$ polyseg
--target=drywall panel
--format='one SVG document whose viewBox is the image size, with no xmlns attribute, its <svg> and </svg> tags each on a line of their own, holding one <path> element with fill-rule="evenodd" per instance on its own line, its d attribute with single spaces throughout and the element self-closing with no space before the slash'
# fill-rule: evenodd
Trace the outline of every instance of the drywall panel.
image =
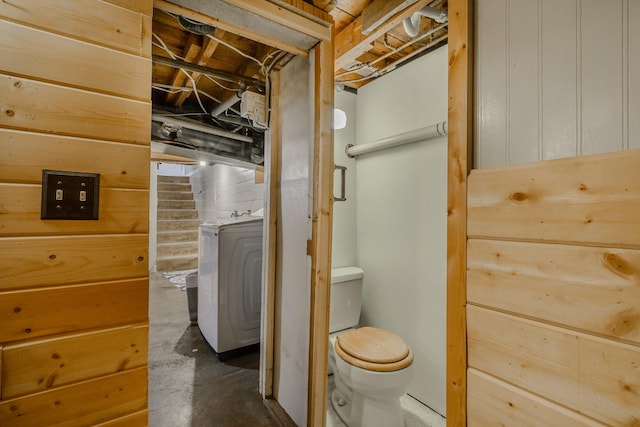
<svg viewBox="0 0 640 427">
<path fill-rule="evenodd" d="M 307 418 L 307 401 L 310 300 L 310 260 L 307 254 L 307 241 L 310 237 L 310 220 L 311 186 L 310 165 L 313 136 L 312 111 L 312 69 L 307 58 L 296 57 L 281 70 L 278 104 L 281 108 L 279 113 L 281 138 L 279 142 L 281 157 L 279 222 L 278 259 L 276 283 L 276 313 L 274 360 L 274 394 L 281 407 L 285 410 L 297 425 L 305 425 Z"/>
<path fill-rule="evenodd" d="M 408 393 L 440 413 L 445 413 L 446 319 L 446 278 L 447 138 L 438 138 L 362 155 L 356 159 L 357 193 L 357 238 L 358 264 L 364 271 L 363 307 L 360 324 L 385 328 L 401 336 L 413 349 L 415 374 Z M 371 142 L 439 122 L 447 118 L 447 47 L 427 55 L 360 89 L 356 100 L 358 144 Z"/>
<path fill-rule="evenodd" d="M 596 0 L 581 0 L 580 5 L 581 32 L 580 30 L 581 86 L 582 95 L 580 99 L 582 127 L 581 155 L 624 150 L 622 138 L 623 110 L 623 52 L 622 48 L 623 36 L 622 1 L 604 2 Z M 600 28 L 600 31 L 590 31 L 595 28 Z M 640 25 L 640 21 L 634 25 Z"/>
<path fill-rule="evenodd" d="M 609 425 L 625 425 L 631 420 L 640 419 L 640 407 L 637 403 L 637 391 L 640 386 L 640 370 L 636 369 L 640 357 L 640 347 L 609 340 L 474 306 L 467 305 L 468 331 L 468 360 L 469 366 L 507 382 Z M 469 394 L 475 393 L 470 389 Z"/>
<path fill-rule="evenodd" d="M 122 371 L 146 365 L 147 351 L 148 324 L 113 329 L 24 342 L 6 346 L 2 349 L 3 355 L 2 376 L 3 380 L 1 394 L 4 399 L 46 390 L 51 388 Z M 23 369 L 28 365 L 30 369 Z"/>
<path fill-rule="evenodd" d="M 334 164 L 346 167 L 345 176 L 346 180 L 345 185 L 346 201 L 335 201 L 333 207 L 332 259 L 332 267 L 337 268 L 357 265 L 357 226 L 356 203 L 357 181 L 356 176 L 357 160 L 348 158 L 345 152 L 346 144 L 354 144 L 356 140 L 356 95 L 344 91 L 335 93 L 335 107 L 344 110 L 347 116 L 346 128 L 334 130 Z M 340 197 L 342 181 L 340 170 L 335 170 L 334 175 L 334 197 Z"/>
<path fill-rule="evenodd" d="M 468 301 L 487 307 L 508 311 L 608 337 L 627 340 L 640 345 L 640 330 L 637 326 L 636 311 L 640 295 L 636 272 L 640 271 L 640 250 L 519 242 L 498 241 L 471 239 L 468 243 L 468 258 L 467 293 Z"/>
<path fill-rule="evenodd" d="M 123 144 L 96 140 L 0 129 L 0 182 L 40 184 L 42 179 L 42 169 L 82 171 L 100 171 L 100 188 L 113 188 L 144 189 L 148 188 L 149 163 L 149 147 L 130 144 Z"/>
<path fill-rule="evenodd" d="M 555 0 L 543 0 L 541 4 L 542 14 L 540 24 L 544 26 L 541 35 L 541 64 L 542 80 L 541 119 L 542 149 L 540 160 L 575 156 L 579 145 L 578 106 L 577 102 L 579 71 L 577 61 L 580 56 L 570 53 L 577 52 L 578 46 L 578 40 L 576 35 L 578 30 L 578 0 L 570 0 L 559 2 Z M 534 50 L 528 50 L 525 54 L 534 58 Z"/>
<path fill-rule="evenodd" d="M 507 118 L 509 78 L 508 69 L 508 12 L 507 5 L 509 0 L 484 0 L 477 9 L 477 16 L 478 24 L 476 65 L 477 81 L 477 118 L 476 129 L 478 141 L 492 141 L 486 144 L 480 143 L 474 145 L 475 153 L 475 162 L 480 167 L 490 167 L 505 164 L 508 158 L 508 145 L 507 136 L 510 135 Z"/>
</svg>

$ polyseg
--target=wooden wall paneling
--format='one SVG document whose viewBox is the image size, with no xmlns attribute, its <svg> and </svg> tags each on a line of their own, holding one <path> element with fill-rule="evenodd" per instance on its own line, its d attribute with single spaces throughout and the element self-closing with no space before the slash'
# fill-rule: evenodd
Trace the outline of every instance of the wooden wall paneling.
<svg viewBox="0 0 640 427">
<path fill-rule="evenodd" d="M 491 143 L 476 144 L 474 166 L 478 168 L 487 168 L 505 164 L 508 154 L 508 144 L 507 137 L 508 131 L 506 115 L 509 83 L 506 64 L 508 63 L 507 34 L 507 0 L 485 0 L 478 9 L 477 19 L 478 27 L 477 84 L 477 109 L 476 130 L 477 140 L 481 142 L 490 141 Z"/>
<path fill-rule="evenodd" d="M 472 0 L 453 0 L 449 2 L 448 89 L 448 150 L 447 239 L 447 331 L 446 410 L 447 426 L 466 426 L 466 399 L 467 395 L 466 382 L 467 355 L 466 340 L 466 278 L 467 216 L 467 177 L 472 164 L 474 103 L 473 96 L 474 10 Z"/>
<path fill-rule="evenodd" d="M 111 4 L 116 5 L 131 11 L 147 16 L 153 16 L 153 1 L 149 0 L 139 0 L 135 1 L 127 0 L 103 0 L 106 2 Z"/>
<path fill-rule="evenodd" d="M 102 188 L 99 194 L 99 221 L 78 221 L 40 220 L 41 210 L 41 194 L 42 190 L 40 185 L 20 184 L 0 184 L 0 208 L 6 212 L 0 225 L 0 236 L 69 235 L 82 234 L 123 233 L 147 233 L 149 228 L 148 210 L 149 196 L 148 190 L 135 190 Z"/>
<path fill-rule="evenodd" d="M 496 426 L 541 427 L 555 426 L 572 427 L 604 427 L 605 424 L 600 423 L 561 406 L 499 380 L 474 369 L 470 369 L 468 373 L 468 386 L 470 390 L 468 401 L 469 421 L 468 425 L 472 427 L 479 426 Z"/>
<path fill-rule="evenodd" d="M 146 410 L 138 411 L 133 413 L 95 425 L 95 427 L 128 427 L 137 426 L 144 427 L 148 425 L 148 410 L 144 409 Z"/>
<path fill-rule="evenodd" d="M 4 362 L 2 369 L 2 399 L 7 399 L 73 383 L 147 365 L 148 324 L 137 325 L 42 339 L 5 345 L 2 354 Z"/>
<path fill-rule="evenodd" d="M 148 185 L 150 162 L 149 163 L 150 150 L 148 146 L 125 144 L 95 140 L 10 130 L 0 128 L 0 182 L 40 184 L 42 180 L 42 169 L 100 172 L 100 188 L 148 189 Z"/>
<path fill-rule="evenodd" d="M 540 88 L 539 75 L 540 59 L 539 55 L 530 55 L 530 52 L 538 52 L 541 28 L 540 13 L 540 0 L 510 0 L 508 10 L 509 15 L 508 36 L 508 67 L 509 79 L 516 81 L 526 81 L 527 85 L 515 85 L 508 88 L 507 97 L 508 118 L 509 118 L 507 141 L 509 146 L 508 151 L 509 163 L 524 163 L 542 160 L 539 156 L 539 129 L 540 125 L 539 110 L 539 103 Z"/>
<path fill-rule="evenodd" d="M 630 420 L 640 420 L 640 408 L 637 391 L 640 387 L 640 347 L 601 338 L 469 305 L 467 309 L 468 329 L 468 356 L 469 366 L 545 398 L 609 425 L 629 425 Z"/>
<path fill-rule="evenodd" d="M 148 237 L 145 233 L 137 235 L 105 235 L 6 238 L 0 239 L 0 259 L 4 260 L 0 268 L 0 290 L 24 288 L 33 288 L 39 286 L 51 286 L 96 281 L 114 280 L 135 277 L 146 277 L 148 273 Z"/>
<path fill-rule="evenodd" d="M 326 420 L 328 353 L 332 237 L 333 207 L 334 146 L 332 125 L 333 121 L 334 90 L 333 79 L 333 44 L 331 40 L 319 43 L 315 48 L 314 75 L 314 112 L 313 195 L 311 250 L 311 310 L 309 346 L 309 392 L 307 424 L 313 426 L 325 426 Z"/>
<path fill-rule="evenodd" d="M 0 93 L 5 94 L 0 101 L 0 127 L 50 133 L 134 143 L 142 145 L 149 145 L 150 135 L 151 111 L 149 103 L 115 97 L 71 88 L 67 88 L 17 77 L 0 75 Z"/>
<path fill-rule="evenodd" d="M 582 136 L 579 154 L 592 154 L 622 150 L 623 96 L 622 91 L 623 87 L 622 14 L 622 1 L 603 3 L 596 0 L 580 0 L 580 17 L 582 30 L 579 34 L 580 39 L 581 77 L 581 115 Z M 610 29 L 601 34 L 588 30 L 597 27 Z"/>
<path fill-rule="evenodd" d="M 110 94 L 123 96 L 141 100 L 149 100 L 149 88 L 145 86 L 152 65 L 149 59 L 98 46 L 14 23 L 0 20 L 0 33 L 4 34 L 0 42 L 0 48 L 3 52 L 3 60 L 0 64 L 0 72 L 16 75 L 27 75 L 32 78 Z M 48 43 L 41 43 L 45 38 Z M 23 47 L 29 45 L 29 50 Z"/>
<path fill-rule="evenodd" d="M 468 241 L 468 302 L 515 313 L 576 329 L 610 337 L 627 340 L 640 345 L 640 313 L 637 308 L 640 300 L 640 250 L 514 242 L 478 240 L 472 239 Z"/>
<path fill-rule="evenodd" d="M 485 238 L 493 237 L 526 240 L 542 240 L 550 242 L 579 242 L 587 244 L 639 247 L 640 230 L 640 177 L 640 150 L 546 161 L 542 163 L 507 167 L 490 171 L 473 171 L 469 179 L 469 213 L 468 232 L 469 236 Z"/>
<path fill-rule="evenodd" d="M 636 120 L 640 115 L 640 79 L 636 78 L 640 75 L 640 3 L 636 1 L 628 1 L 628 12 L 626 17 L 628 24 L 628 41 L 627 45 L 628 61 L 628 69 L 627 73 L 628 85 L 628 115 L 628 149 L 640 149 L 640 120 Z"/>
<path fill-rule="evenodd" d="M 103 1 L 87 0 L 66 0 L 62 2 L 44 2 L 37 0 L 21 0 L 19 8 L 15 2 L 0 2 L 0 17 L 54 33 L 63 35 L 149 58 L 149 48 L 141 34 L 141 24 L 150 31 L 151 17 L 151 8 L 144 17 L 136 10 L 129 10 L 137 4 L 150 6 L 151 2 L 133 2 L 125 0 L 120 1 L 131 6 L 124 8 Z M 30 47 L 47 46 L 51 49 L 51 44 L 36 40 Z"/>
<path fill-rule="evenodd" d="M 147 402 L 147 367 L 142 367 L 104 377 L 54 389 L 36 394 L 7 400 L 0 402 L 0 424 L 7 427 L 41 426 L 48 425 L 70 426 L 75 425 L 93 425 L 137 411 L 145 409 Z"/>
<path fill-rule="evenodd" d="M 555 0 L 542 0 L 542 14 L 541 19 L 543 24 L 541 54 L 541 79 L 542 89 L 541 108 L 542 160 L 576 156 L 578 151 L 579 139 L 579 107 L 576 101 L 579 89 L 578 55 L 566 54 L 577 51 L 578 9 L 576 0 L 559 2 Z"/>
<path fill-rule="evenodd" d="M 14 291 L 0 292 L 0 312 L 2 319 L 0 326 L 0 342 L 6 342 L 28 339 L 95 328 L 146 322 L 148 318 L 147 308 L 148 304 L 148 279 L 141 278 L 107 282 Z M 121 363 L 121 359 L 116 359 L 113 363 Z M 101 356 L 94 355 L 98 360 Z"/>
</svg>

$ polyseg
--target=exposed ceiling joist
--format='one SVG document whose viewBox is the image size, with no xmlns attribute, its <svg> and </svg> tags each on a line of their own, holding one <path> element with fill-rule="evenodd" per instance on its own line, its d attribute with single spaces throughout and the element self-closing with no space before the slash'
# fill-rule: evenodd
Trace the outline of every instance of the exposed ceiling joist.
<svg viewBox="0 0 640 427">
<path fill-rule="evenodd" d="M 362 15 L 356 19 L 339 33 L 335 37 L 335 71 L 339 70 L 345 67 L 371 48 L 371 44 L 377 39 L 403 22 L 403 20 L 411 15 L 415 12 L 429 4 L 433 0 L 419 0 L 407 8 L 395 14 L 381 25 L 367 35 L 362 33 L 363 23 Z"/>
<path fill-rule="evenodd" d="M 363 10 L 362 15 L 362 33 L 368 35 L 382 24 L 393 15 L 405 9 L 418 1 L 416 0 L 374 0 L 370 5 Z"/>
<path fill-rule="evenodd" d="M 186 17 L 205 24 L 211 25 L 229 32 L 263 44 L 277 48 L 296 55 L 308 56 L 308 50 L 278 40 L 256 32 L 244 26 L 231 24 L 225 21 L 208 15 L 204 13 L 194 11 L 185 7 L 163 0 L 154 0 L 154 7 L 165 12 Z"/>
</svg>

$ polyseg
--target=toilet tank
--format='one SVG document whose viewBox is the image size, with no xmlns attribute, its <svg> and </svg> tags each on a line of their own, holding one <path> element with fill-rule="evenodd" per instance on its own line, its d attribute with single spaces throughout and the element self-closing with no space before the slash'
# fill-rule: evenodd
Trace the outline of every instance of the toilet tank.
<svg viewBox="0 0 640 427">
<path fill-rule="evenodd" d="M 362 300 L 363 270 L 357 267 L 346 267 L 332 270 L 331 278 L 330 301 L 330 319 L 329 332 L 331 333 L 353 327 L 358 325 L 360 314 Z"/>
</svg>

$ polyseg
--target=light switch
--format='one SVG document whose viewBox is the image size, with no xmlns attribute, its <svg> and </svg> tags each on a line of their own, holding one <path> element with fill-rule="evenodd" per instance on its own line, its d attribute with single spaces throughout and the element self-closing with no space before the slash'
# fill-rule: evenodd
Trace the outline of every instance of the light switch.
<svg viewBox="0 0 640 427">
<path fill-rule="evenodd" d="M 97 220 L 99 209 L 99 174 L 82 172 L 43 170 L 42 181 L 42 192 L 41 219 Z"/>
</svg>

